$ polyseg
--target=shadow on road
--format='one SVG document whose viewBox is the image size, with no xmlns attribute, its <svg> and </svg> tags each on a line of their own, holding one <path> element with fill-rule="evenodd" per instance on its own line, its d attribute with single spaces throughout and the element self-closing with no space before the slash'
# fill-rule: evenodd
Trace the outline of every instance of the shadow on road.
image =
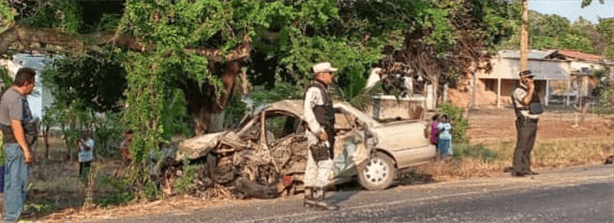
<svg viewBox="0 0 614 223">
<path fill-rule="evenodd" d="M 400 174 L 400 175 L 397 180 L 397 183 L 392 185 L 391 188 L 408 185 L 418 185 L 432 183 L 437 182 L 437 181 L 431 174 L 421 173 L 413 170 L 408 172 Z"/>
<path fill-rule="evenodd" d="M 346 183 L 340 184 L 335 186 L 335 191 L 334 195 L 330 198 L 330 201 L 335 204 L 339 204 L 347 200 L 351 197 L 356 194 L 361 190 L 361 186 L 356 179 L 351 181 Z"/>
<path fill-rule="evenodd" d="M 397 180 L 389 189 L 394 188 L 399 186 L 414 185 L 418 185 L 431 183 L 438 182 L 432 175 L 418 172 L 416 171 L 411 171 L 406 173 L 402 173 L 397 179 Z M 330 199 L 334 204 L 339 204 L 347 200 L 354 195 L 359 193 L 362 189 L 362 187 L 357 180 L 353 180 L 343 184 L 336 185 L 334 195 Z"/>
</svg>

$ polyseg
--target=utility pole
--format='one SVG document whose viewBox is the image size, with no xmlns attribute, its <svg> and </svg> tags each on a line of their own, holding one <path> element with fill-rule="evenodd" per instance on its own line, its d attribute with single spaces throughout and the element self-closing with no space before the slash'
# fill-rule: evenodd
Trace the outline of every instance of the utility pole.
<svg viewBox="0 0 614 223">
<path fill-rule="evenodd" d="M 520 49 L 521 47 L 520 54 L 520 71 L 527 70 L 528 68 L 528 33 L 527 29 L 528 21 L 528 1 L 526 0 L 522 0 L 523 6 L 522 22 L 521 27 L 521 36 Z"/>
</svg>

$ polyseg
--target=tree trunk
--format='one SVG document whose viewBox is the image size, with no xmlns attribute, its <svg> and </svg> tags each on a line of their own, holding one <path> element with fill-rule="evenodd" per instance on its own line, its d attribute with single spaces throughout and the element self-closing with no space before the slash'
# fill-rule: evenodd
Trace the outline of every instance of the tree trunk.
<svg viewBox="0 0 614 223">
<path fill-rule="evenodd" d="M 188 103 L 188 109 L 192 120 L 193 128 L 195 135 L 202 135 L 211 131 L 212 123 L 213 119 L 225 110 L 232 96 L 235 84 L 236 77 L 239 73 L 241 68 L 240 61 L 232 61 L 226 63 L 226 68 L 220 76 L 224 88 L 220 96 L 216 96 L 214 87 L 210 85 L 199 83 L 195 80 L 190 78 L 186 79 L 181 85 Z"/>
</svg>

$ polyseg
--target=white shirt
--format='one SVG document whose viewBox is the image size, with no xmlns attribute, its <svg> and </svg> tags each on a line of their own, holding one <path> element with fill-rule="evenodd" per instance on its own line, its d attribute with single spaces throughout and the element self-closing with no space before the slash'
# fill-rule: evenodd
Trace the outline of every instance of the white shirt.
<svg viewBox="0 0 614 223">
<path fill-rule="evenodd" d="M 519 110 L 520 108 L 520 113 L 525 117 L 532 119 L 537 119 L 541 116 L 534 114 L 530 114 L 529 109 L 529 105 L 523 105 L 521 102 L 523 98 L 527 95 L 527 91 L 521 87 L 518 87 L 513 91 L 512 96 L 512 101 Z"/>
<path fill-rule="evenodd" d="M 382 69 L 380 68 L 374 68 L 370 74 L 366 84 L 365 89 L 367 89 L 373 87 L 376 83 L 380 81 L 382 77 L 380 77 L 379 72 L 382 72 Z"/>
<path fill-rule="evenodd" d="M 317 120 L 313 111 L 314 108 L 319 105 L 324 105 L 324 100 L 322 97 L 322 93 L 328 93 L 326 92 L 320 92 L 320 88 L 316 87 L 311 87 L 307 90 L 303 107 L 304 111 L 305 121 L 307 122 L 310 132 L 315 133 L 313 134 L 318 135 L 324 131 L 323 127 L 319 124 Z"/>
<path fill-rule="evenodd" d="M 79 148 L 78 161 L 81 162 L 87 162 L 93 160 L 93 153 L 94 147 L 95 145 L 94 140 L 90 139 L 84 142 L 83 142 L 81 138 L 79 141 Z M 92 148 L 88 151 L 86 151 L 86 147 L 82 144 L 80 143 L 84 143 L 87 147 Z"/>
</svg>

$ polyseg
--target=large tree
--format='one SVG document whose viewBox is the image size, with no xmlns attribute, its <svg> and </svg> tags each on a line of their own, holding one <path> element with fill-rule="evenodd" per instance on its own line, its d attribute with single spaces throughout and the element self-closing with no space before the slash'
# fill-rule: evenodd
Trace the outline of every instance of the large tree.
<svg viewBox="0 0 614 223">
<path fill-rule="evenodd" d="M 212 117 L 223 112 L 228 106 L 239 78 L 243 86 L 253 85 L 258 91 L 253 94 L 254 98 L 263 97 L 261 92 L 283 92 L 278 98 L 298 98 L 312 77 L 311 68 L 314 62 L 329 61 L 340 69 L 338 83 L 346 97 L 360 95 L 369 69 L 376 65 L 389 69 L 397 62 L 410 69 L 412 77 L 420 76 L 434 83 L 466 76 L 468 68 L 473 64 L 483 67 L 487 52 L 510 35 L 519 15 L 518 4 L 507 1 L 457 1 L 449 0 L 427 1 L 225 1 L 207 0 L 99 2 L 47 1 L 36 2 L 13 0 L 0 3 L 0 55 L 6 56 L 16 52 L 42 52 L 65 53 L 66 58 L 86 63 L 91 57 L 92 66 L 76 67 L 74 74 L 91 75 L 86 69 L 97 67 L 96 62 L 103 62 L 111 56 L 118 59 L 126 80 L 122 106 L 125 123 L 135 131 L 135 140 L 131 147 L 136 169 L 130 177 L 139 188 L 147 188 L 152 183 L 144 171 L 150 151 L 166 138 L 165 132 L 169 114 L 165 110 L 177 102 L 177 95 L 183 95 L 196 135 L 208 132 Z M 74 94 L 69 91 L 65 93 L 88 98 L 91 94 Z"/>
</svg>

